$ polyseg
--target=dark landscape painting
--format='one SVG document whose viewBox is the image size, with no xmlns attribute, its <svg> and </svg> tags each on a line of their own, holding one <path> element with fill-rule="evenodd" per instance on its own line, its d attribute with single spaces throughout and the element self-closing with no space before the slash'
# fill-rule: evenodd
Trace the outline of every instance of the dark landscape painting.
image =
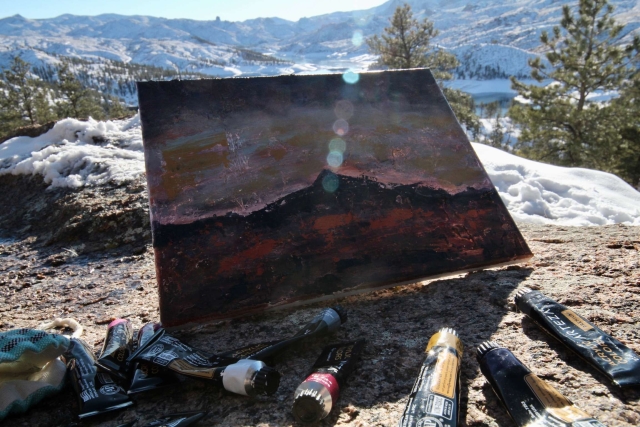
<svg viewBox="0 0 640 427">
<path fill-rule="evenodd" d="M 169 326 L 237 316 L 289 304 L 340 296 L 348 293 L 529 258 L 531 253 L 428 69 L 403 71 L 138 83 L 162 323 Z"/>
</svg>

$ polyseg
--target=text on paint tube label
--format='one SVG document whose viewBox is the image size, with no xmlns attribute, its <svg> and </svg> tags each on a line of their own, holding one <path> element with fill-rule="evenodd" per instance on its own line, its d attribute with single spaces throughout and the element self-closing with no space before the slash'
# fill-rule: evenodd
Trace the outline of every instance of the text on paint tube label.
<svg viewBox="0 0 640 427">
<path fill-rule="evenodd" d="M 583 335 L 578 331 L 587 332 L 594 331 L 594 327 L 570 309 L 565 310 L 558 314 L 549 308 L 541 308 L 540 312 L 546 316 L 548 320 L 554 323 L 564 335 L 575 340 L 580 340 L 581 346 L 591 349 L 595 357 L 599 359 L 603 362 L 611 366 L 622 365 L 639 359 L 633 353 L 616 347 L 615 342 L 605 343 L 601 336 L 590 340 L 588 336 Z M 571 326 L 572 324 L 579 329 L 579 331 Z M 593 337 L 593 334 L 588 335 Z"/>
<path fill-rule="evenodd" d="M 339 385 L 336 379 L 332 375 L 324 373 L 314 373 L 308 377 L 305 381 L 310 382 L 315 382 L 323 385 L 329 392 L 332 398 L 332 402 L 336 402 L 339 396 Z"/>
<path fill-rule="evenodd" d="M 571 423 L 578 420 L 591 418 L 586 412 L 573 405 L 570 401 L 551 386 L 542 380 L 534 374 L 529 374 L 525 377 L 525 381 L 539 400 L 550 414 L 566 423 Z"/>
<path fill-rule="evenodd" d="M 433 379 L 430 388 L 432 392 L 440 394 L 453 400 L 455 394 L 458 364 L 458 358 L 449 352 L 442 352 L 439 356 L 433 375 Z"/>
<path fill-rule="evenodd" d="M 440 416 L 450 420 L 453 414 L 453 401 L 440 396 L 434 394 L 430 394 L 427 399 L 425 406 L 425 412 L 432 415 L 436 416 Z"/>
</svg>

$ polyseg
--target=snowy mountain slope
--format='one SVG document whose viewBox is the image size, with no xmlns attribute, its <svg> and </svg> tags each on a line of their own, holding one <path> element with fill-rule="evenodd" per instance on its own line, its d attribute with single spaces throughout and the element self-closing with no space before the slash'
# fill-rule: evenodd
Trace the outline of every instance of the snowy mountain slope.
<svg viewBox="0 0 640 427">
<path fill-rule="evenodd" d="M 456 77 L 463 79 L 486 78 L 484 79 L 506 78 L 513 76 L 520 78 L 526 78 L 530 76 L 530 67 L 527 65 L 529 60 L 538 56 L 533 53 L 516 47 L 498 44 L 490 44 L 482 43 L 457 46 L 450 50 L 458 58 L 461 65 L 456 71 Z"/>
<path fill-rule="evenodd" d="M 220 76 L 262 73 L 267 74 L 283 72 L 283 67 L 256 67 L 242 62 L 235 49 L 244 47 L 301 64 L 304 71 L 325 70 L 327 63 L 337 67 L 360 69 L 365 68 L 372 62 L 361 39 L 382 32 L 395 8 L 405 0 L 391 0 L 381 5 L 367 10 L 340 12 L 301 19 L 295 22 L 277 18 L 260 18 L 241 22 L 203 21 L 109 14 L 90 17 L 63 15 L 51 19 L 31 20 L 17 15 L 0 20 L 0 65 L 6 65 L 8 58 L 19 53 L 34 61 L 51 63 L 53 54 L 86 58 L 104 58 L 200 72 Z M 408 0 L 417 18 L 429 17 L 441 33 L 434 41 L 441 46 L 454 50 L 469 69 L 500 65 L 500 73 L 507 75 L 522 75 L 527 59 L 539 48 L 539 34 L 558 24 L 563 0 Z M 612 0 L 618 21 L 628 25 L 627 32 L 640 32 L 640 7 L 637 0 Z M 360 42 L 354 43 L 356 33 Z M 479 76 L 489 78 L 492 74 Z"/>
</svg>

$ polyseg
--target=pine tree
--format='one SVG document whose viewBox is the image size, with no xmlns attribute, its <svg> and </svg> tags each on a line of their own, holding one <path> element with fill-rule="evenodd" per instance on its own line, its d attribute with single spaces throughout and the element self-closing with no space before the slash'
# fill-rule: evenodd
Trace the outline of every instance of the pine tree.
<svg viewBox="0 0 640 427">
<path fill-rule="evenodd" d="M 103 95 L 104 104 L 104 109 L 109 119 L 116 119 L 125 117 L 130 116 L 129 112 L 127 111 L 125 107 L 121 102 L 119 98 L 114 96 L 108 95 Z"/>
<path fill-rule="evenodd" d="M 519 155 L 560 165 L 590 167 L 614 173 L 621 158 L 617 152 L 623 139 L 619 131 L 620 119 L 628 116 L 619 102 L 599 103 L 588 100 L 591 95 L 598 91 L 617 91 L 638 71 L 633 62 L 638 59 L 640 39 L 636 36 L 632 42 L 624 47 L 619 44 L 623 28 L 611 16 L 614 8 L 605 0 L 580 0 L 575 15 L 568 6 L 564 6 L 560 26 L 553 29 L 553 37 L 543 31 L 541 39 L 550 68 L 538 58 L 530 62 L 532 77 L 541 83 L 549 78 L 553 82 L 546 86 L 526 85 L 512 77 L 512 86 L 527 103 L 515 104 L 508 113 L 522 129 L 516 148 Z"/>
<path fill-rule="evenodd" d="M 49 87 L 42 85 L 34 95 L 34 107 L 35 107 L 37 123 L 42 124 L 56 120 L 57 116 L 53 110 L 51 100 L 51 91 Z"/>
<path fill-rule="evenodd" d="M 433 23 L 426 18 L 420 22 L 413 18 L 413 14 L 409 5 L 405 4 L 396 9 L 390 21 L 391 26 L 384 28 L 384 34 L 367 39 L 367 43 L 371 52 L 379 56 L 378 64 L 394 69 L 404 69 L 421 67 L 429 68 L 438 82 L 442 87 L 442 81 L 453 79 L 453 72 L 459 63 L 454 55 L 443 50 L 434 48 L 431 44 L 432 39 L 438 35 L 438 30 L 434 28 Z M 479 129 L 479 121 L 474 111 L 474 104 L 470 95 L 458 90 L 444 88 L 443 91 L 459 121 L 475 136 Z"/>
<path fill-rule="evenodd" d="M 618 126 L 622 142 L 617 148 L 616 153 L 617 163 L 614 172 L 615 173 L 640 190 L 640 73 L 636 73 L 633 80 L 628 83 L 621 93 L 620 97 L 612 101 L 618 112 L 622 113 L 616 116 L 620 123 Z"/>
<path fill-rule="evenodd" d="M 505 131 L 502 125 L 501 120 L 501 115 L 500 111 L 496 111 L 495 116 L 495 123 L 492 130 L 487 137 L 485 141 L 486 144 L 505 151 L 509 151 L 508 143 L 505 143 Z"/>
<path fill-rule="evenodd" d="M 104 110 L 102 109 L 100 95 L 88 89 L 76 78 L 75 74 L 71 71 L 69 62 L 63 61 L 61 65 L 57 68 L 58 80 L 58 87 L 62 99 L 57 103 L 59 117 L 85 118 L 90 117 L 101 120 L 104 116 Z"/>
<path fill-rule="evenodd" d="M 31 65 L 19 57 L 14 57 L 8 69 L 3 70 L 0 74 L 0 138 L 8 135 L 18 128 L 25 126 L 42 124 L 55 119 L 49 100 L 49 87 L 31 76 Z"/>
<path fill-rule="evenodd" d="M 32 125 L 37 123 L 37 120 L 33 97 L 37 89 L 34 79 L 29 76 L 31 65 L 16 55 L 13 59 L 8 69 L 3 70 L 1 75 L 3 96 L 0 99 L 0 110 L 6 127 L 14 128 L 26 125 Z"/>
</svg>

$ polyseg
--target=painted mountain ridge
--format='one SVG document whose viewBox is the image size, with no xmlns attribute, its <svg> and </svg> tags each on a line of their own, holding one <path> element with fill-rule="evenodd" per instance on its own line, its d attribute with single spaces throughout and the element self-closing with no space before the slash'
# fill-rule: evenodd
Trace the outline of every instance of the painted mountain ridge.
<svg viewBox="0 0 640 427">
<path fill-rule="evenodd" d="M 323 170 L 311 186 L 286 196 L 260 210 L 245 216 L 232 213 L 183 225 L 153 224 L 154 245 L 161 283 L 163 323 L 170 325 L 202 318 L 224 318 L 300 300 L 313 300 L 329 295 L 381 286 L 530 257 L 531 253 L 508 213 L 495 189 L 469 189 L 454 195 L 417 184 L 407 185 L 383 184 L 366 177 L 354 178 Z M 181 301 L 180 308 L 172 301 Z"/>
</svg>

